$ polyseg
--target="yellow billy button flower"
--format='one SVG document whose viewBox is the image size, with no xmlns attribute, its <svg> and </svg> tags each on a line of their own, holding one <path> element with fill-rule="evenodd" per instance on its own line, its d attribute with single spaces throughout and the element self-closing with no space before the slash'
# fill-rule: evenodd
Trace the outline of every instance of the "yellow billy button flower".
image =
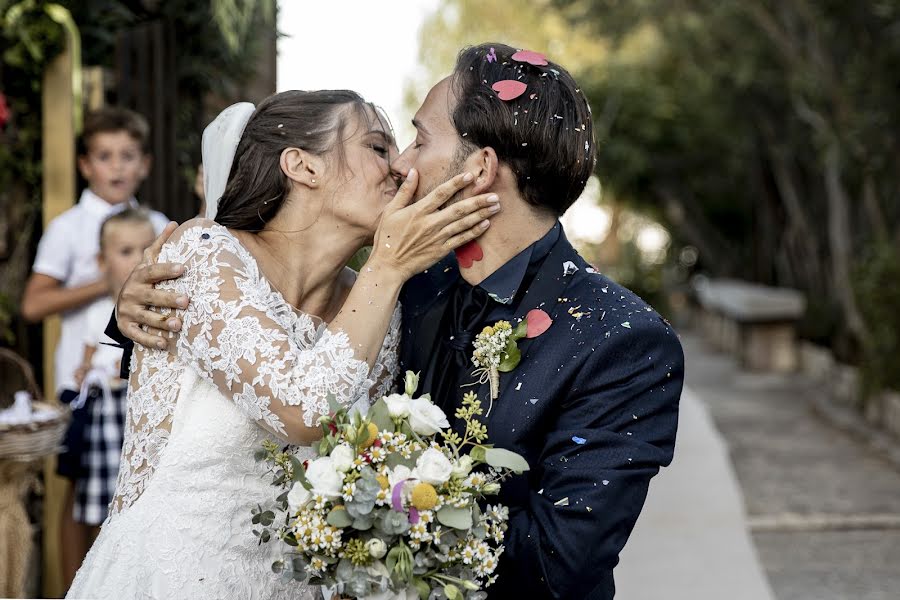
<svg viewBox="0 0 900 600">
<path fill-rule="evenodd" d="M 420 510 L 430 510 L 436 506 L 438 498 L 435 488 L 430 484 L 422 482 L 418 484 L 413 488 L 411 498 L 411 505 Z"/>
<path fill-rule="evenodd" d="M 375 424 L 370 422 L 367 425 L 368 436 L 361 446 L 364 448 L 369 448 L 376 440 L 379 436 L 379 432 L 378 428 Z"/>
</svg>

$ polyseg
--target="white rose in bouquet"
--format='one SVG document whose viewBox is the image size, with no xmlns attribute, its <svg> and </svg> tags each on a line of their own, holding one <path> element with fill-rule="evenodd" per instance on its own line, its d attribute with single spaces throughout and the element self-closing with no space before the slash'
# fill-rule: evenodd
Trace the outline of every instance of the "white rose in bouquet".
<svg viewBox="0 0 900 600">
<path fill-rule="evenodd" d="M 352 467 L 355 456 L 354 450 L 347 444 L 342 444 L 335 446 L 330 455 L 335 470 L 339 472 L 344 473 Z"/>
<path fill-rule="evenodd" d="M 308 490 L 299 482 L 295 482 L 288 494 L 287 499 L 290 512 L 293 514 L 295 513 L 306 505 L 312 497 L 312 493 Z"/>
<path fill-rule="evenodd" d="M 404 418 L 409 416 L 411 398 L 404 394 L 392 394 L 384 398 L 390 417 L 395 418 Z"/>
<path fill-rule="evenodd" d="M 410 400 L 409 411 L 409 422 L 411 427 L 417 434 L 422 435 L 430 436 L 438 433 L 441 429 L 448 428 L 450 425 L 444 412 L 429 400 L 424 398 L 419 398 Z"/>
<path fill-rule="evenodd" d="M 423 482 L 435 485 L 441 485 L 449 480 L 453 469 L 453 466 L 449 459 L 439 450 L 433 448 L 429 448 L 422 453 L 418 459 L 416 465 L 413 476 Z"/>
<path fill-rule="evenodd" d="M 371 556 L 376 559 L 381 559 L 387 554 L 387 545 L 382 539 L 376 538 L 366 541 L 366 548 Z"/>
<path fill-rule="evenodd" d="M 306 470 L 306 478 L 312 486 L 312 492 L 327 498 L 335 498 L 341 495 L 343 483 L 343 477 L 335 468 L 334 461 L 329 457 L 321 457 L 310 463 Z"/>
</svg>

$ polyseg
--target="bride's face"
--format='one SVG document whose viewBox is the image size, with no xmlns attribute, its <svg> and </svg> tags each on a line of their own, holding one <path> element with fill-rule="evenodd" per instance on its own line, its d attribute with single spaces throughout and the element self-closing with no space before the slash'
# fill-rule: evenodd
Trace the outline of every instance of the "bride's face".
<svg viewBox="0 0 900 600">
<path fill-rule="evenodd" d="M 399 188 L 390 170 L 391 161 L 398 155 L 397 146 L 384 118 L 367 106 L 365 115 L 355 114 L 348 125 L 342 147 L 343 155 L 343 168 L 338 176 L 329 181 L 334 200 L 332 205 L 336 219 L 352 227 L 361 229 L 373 236 L 384 208 L 393 198 Z"/>
</svg>

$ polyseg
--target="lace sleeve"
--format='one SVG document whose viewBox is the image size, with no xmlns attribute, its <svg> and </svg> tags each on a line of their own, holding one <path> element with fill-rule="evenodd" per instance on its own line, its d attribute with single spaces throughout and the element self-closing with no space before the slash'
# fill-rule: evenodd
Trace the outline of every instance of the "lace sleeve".
<svg viewBox="0 0 900 600">
<path fill-rule="evenodd" d="M 295 443 L 305 427 L 311 427 L 319 415 L 327 412 L 329 395 L 348 407 L 367 387 L 368 365 L 354 357 L 349 338 L 342 332 L 335 333 L 323 328 L 318 335 L 311 317 L 292 309 L 261 274 L 254 258 L 226 229 L 206 220 L 195 220 L 202 225 L 184 228 L 179 238 L 165 247 L 159 261 L 185 263 L 185 276 L 170 283 L 170 287 L 189 296 L 192 300 L 187 310 L 177 312 L 183 321 L 182 331 L 176 341 L 176 353 L 240 407 L 247 415 L 272 432 Z"/>
<path fill-rule="evenodd" d="M 386 337 L 369 378 L 368 394 L 371 403 L 392 392 L 398 379 L 399 371 L 399 352 L 401 316 L 401 307 L 399 302 L 394 312 Z"/>
</svg>

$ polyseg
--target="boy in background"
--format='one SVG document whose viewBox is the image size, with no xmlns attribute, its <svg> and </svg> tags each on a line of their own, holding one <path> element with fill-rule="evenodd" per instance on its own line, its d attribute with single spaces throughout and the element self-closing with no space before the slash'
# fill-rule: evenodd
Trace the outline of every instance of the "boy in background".
<svg viewBox="0 0 900 600">
<path fill-rule="evenodd" d="M 61 336 L 55 354 L 55 391 L 62 402 L 69 403 L 80 395 L 74 373 L 82 361 L 86 311 L 91 305 L 109 293 L 107 282 L 101 276 L 97 260 L 100 227 L 108 216 L 138 204 L 133 195 L 149 172 L 151 160 L 147 152 L 149 127 L 145 119 L 132 111 L 120 108 L 105 108 L 87 115 L 78 145 L 78 167 L 87 184 L 77 204 L 50 222 L 39 243 L 36 259 L 22 299 L 22 315 L 27 321 L 36 322 L 54 314 L 62 315 Z M 70 484 L 61 520 L 61 540 L 63 579 L 69 585 L 90 546 L 90 526 L 76 522 L 73 516 L 74 490 Z M 84 424 L 73 417 L 66 441 L 68 450 L 59 456 L 57 470 L 60 475 L 73 481 L 79 477 L 81 469 L 80 443 Z M 150 212 L 150 218 L 156 230 L 161 231 L 169 221 L 159 212 Z"/>
</svg>

